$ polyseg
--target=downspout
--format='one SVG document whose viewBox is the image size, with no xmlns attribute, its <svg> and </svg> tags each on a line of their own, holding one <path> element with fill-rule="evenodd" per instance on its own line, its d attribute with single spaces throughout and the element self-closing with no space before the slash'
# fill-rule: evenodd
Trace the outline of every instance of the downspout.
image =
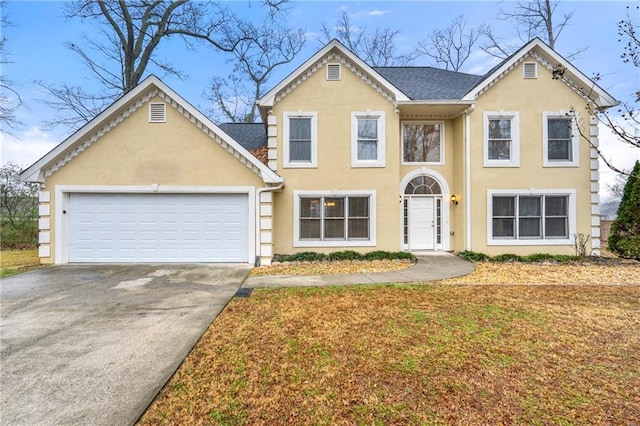
<svg viewBox="0 0 640 426">
<path fill-rule="evenodd" d="M 475 104 L 465 111 L 465 250 L 470 251 L 471 249 L 471 149 L 470 126 L 470 114 L 475 108 Z"/>
<path fill-rule="evenodd" d="M 256 194 L 256 216 L 257 218 L 255 226 L 256 241 L 255 256 L 254 266 L 259 266 L 259 260 L 261 256 L 261 227 L 260 214 L 261 194 L 267 192 L 273 192 L 281 190 L 284 186 L 284 181 L 274 186 L 268 186 L 261 188 L 257 189 Z M 272 220 L 272 241 L 273 239 L 273 218 Z M 272 219 L 273 217 L 273 200 L 272 202 Z"/>
</svg>

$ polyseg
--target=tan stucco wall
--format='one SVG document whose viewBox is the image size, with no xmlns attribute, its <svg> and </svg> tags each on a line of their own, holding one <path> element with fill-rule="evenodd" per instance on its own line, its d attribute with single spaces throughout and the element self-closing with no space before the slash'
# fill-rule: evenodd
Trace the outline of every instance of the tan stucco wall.
<svg viewBox="0 0 640 426">
<path fill-rule="evenodd" d="M 487 191 L 501 189 L 525 190 L 532 189 L 576 189 L 577 232 L 591 235 L 590 213 L 590 160 L 588 143 L 580 137 L 579 145 L 579 167 L 543 167 L 543 112 L 564 111 L 574 108 L 580 115 L 579 120 L 584 134 L 589 135 L 589 119 L 585 109 L 585 102 L 563 82 L 552 79 L 551 73 L 542 65 L 538 63 L 538 79 L 524 79 L 521 63 L 485 93 L 479 96 L 476 106 L 471 115 L 471 194 L 472 200 L 471 249 L 493 255 L 503 253 L 526 254 L 536 252 L 563 254 L 574 254 L 572 245 L 558 246 L 551 245 L 529 246 L 487 246 Z M 520 167 L 483 167 L 483 111 L 519 111 L 520 151 Z M 533 62 L 532 57 L 525 62 Z"/>
<path fill-rule="evenodd" d="M 325 68 L 321 68 L 274 106 L 272 114 L 277 117 L 278 127 L 277 171 L 285 180 L 285 189 L 280 193 L 275 194 L 274 219 L 274 253 L 290 253 L 307 250 L 322 251 L 335 251 L 341 248 L 324 249 L 319 247 L 305 248 L 293 247 L 293 190 L 376 190 L 377 247 L 348 247 L 353 250 L 368 251 L 376 249 L 398 251 L 400 246 L 399 227 L 399 204 L 398 197 L 400 148 L 398 142 L 400 130 L 398 116 L 392 103 L 383 97 L 350 71 L 343 65 L 341 81 L 326 81 Z M 283 168 L 283 112 L 294 112 L 299 110 L 317 113 L 318 127 L 318 167 L 314 169 Z M 351 168 L 351 112 L 366 111 L 385 112 L 386 168 Z"/>
<path fill-rule="evenodd" d="M 306 250 L 333 251 L 341 248 L 293 247 L 293 190 L 342 190 L 375 189 L 377 198 L 377 250 L 401 250 L 401 216 L 399 206 L 399 185 L 403 177 L 421 166 L 401 165 L 401 128 L 403 120 L 443 121 L 445 125 L 445 164 L 422 166 L 441 175 L 449 186 L 449 192 L 458 195 L 459 205 L 449 204 L 449 194 L 444 194 L 443 201 L 449 206 L 450 248 L 455 251 L 466 250 L 466 207 L 471 202 L 471 249 L 491 254 L 510 252 L 522 254 L 541 252 L 571 254 L 574 250 L 572 245 L 487 246 L 487 190 L 572 189 L 576 191 L 577 233 L 591 234 L 591 197 L 589 148 L 585 140 L 579 141 L 579 167 L 543 167 L 543 111 L 549 112 L 574 109 L 579 112 L 584 133 L 589 134 L 588 119 L 581 97 L 559 80 L 553 80 L 549 71 L 542 65 L 538 65 L 538 79 L 523 80 L 521 63 L 480 96 L 470 114 L 470 140 L 471 148 L 470 193 L 466 194 L 465 141 L 465 114 L 450 119 L 427 118 L 431 112 L 425 107 L 423 112 L 414 110 L 407 116 L 397 113 L 391 103 L 343 66 L 341 81 L 326 81 L 324 66 L 275 104 L 271 113 L 277 123 L 275 134 L 277 141 L 277 170 L 285 179 L 286 189 L 275 196 L 274 226 L 274 253 L 288 253 Z M 519 111 L 520 168 L 491 168 L 483 166 L 483 111 Z M 297 169 L 283 168 L 283 111 L 317 112 L 318 122 L 318 167 L 314 169 Z M 351 168 L 351 111 L 386 111 L 386 168 Z M 352 248 L 366 252 L 373 247 Z"/>
<path fill-rule="evenodd" d="M 57 185 L 101 185 L 150 186 L 157 183 L 161 191 L 163 186 L 206 186 L 213 187 L 244 186 L 263 187 L 261 178 L 249 169 L 175 109 L 168 104 L 166 108 L 167 118 L 166 123 L 148 123 L 148 106 L 145 104 L 48 178 L 43 189 L 51 192 L 51 256 L 40 260 L 44 263 L 53 263 L 55 258 L 55 191 Z M 164 102 L 160 97 L 151 98 L 151 102 Z"/>
</svg>

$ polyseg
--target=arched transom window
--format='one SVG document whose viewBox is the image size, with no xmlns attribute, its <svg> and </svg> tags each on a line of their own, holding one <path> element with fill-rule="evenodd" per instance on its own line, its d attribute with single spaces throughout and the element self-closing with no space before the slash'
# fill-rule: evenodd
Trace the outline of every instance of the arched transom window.
<svg viewBox="0 0 640 426">
<path fill-rule="evenodd" d="M 442 192 L 440 186 L 436 180 L 430 177 L 426 176 L 417 176 L 410 181 L 405 188 L 404 195 L 422 195 L 441 194 Z"/>
</svg>

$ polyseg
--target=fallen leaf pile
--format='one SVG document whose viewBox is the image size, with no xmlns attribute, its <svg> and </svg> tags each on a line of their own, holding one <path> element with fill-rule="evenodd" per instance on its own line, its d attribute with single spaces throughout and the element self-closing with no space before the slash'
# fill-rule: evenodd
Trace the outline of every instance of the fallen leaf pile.
<svg viewBox="0 0 640 426">
<path fill-rule="evenodd" d="M 640 284 L 640 263 L 630 264 L 593 264 L 589 263 L 567 264 L 491 263 L 476 263 L 474 272 L 468 275 L 456 278 L 442 280 L 438 283 L 447 284 L 507 284 L 530 285 L 546 284 L 601 285 Z"/>
<path fill-rule="evenodd" d="M 276 263 L 269 266 L 262 266 L 254 268 L 251 272 L 251 276 L 282 275 L 314 275 L 337 274 L 362 273 L 389 272 L 404 269 L 413 266 L 414 262 L 410 260 L 400 259 L 394 260 L 354 261 L 347 260 L 341 261 L 313 262 L 290 262 Z"/>
</svg>

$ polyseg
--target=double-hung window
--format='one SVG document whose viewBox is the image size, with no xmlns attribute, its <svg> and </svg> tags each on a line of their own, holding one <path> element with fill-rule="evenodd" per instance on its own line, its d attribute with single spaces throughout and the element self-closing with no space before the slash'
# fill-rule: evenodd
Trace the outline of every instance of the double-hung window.
<svg viewBox="0 0 640 426">
<path fill-rule="evenodd" d="M 405 121 L 402 125 L 402 148 L 403 152 L 402 163 L 407 164 L 419 163 L 428 164 L 444 164 L 444 122 L 421 122 Z"/>
<path fill-rule="evenodd" d="M 384 112 L 354 112 L 352 115 L 352 138 L 351 161 L 352 167 L 384 167 L 385 163 L 385 137 Z"/>
<path fill-rule="evenodd" d="M 484 167 L 518 167 L 520 162 L 519 155 L 519 112 L 484 112 Z"/>
<path fill-rule="evenodd" d="M 575 119 L 566 113 L 560 112 L 545 112 L 543 115 L 543 164 L 547 167 L 574 167 L 579 165 L 578 158 L 578 131 Z"/>
<path fill-rule="evenodd" d="M 294 232 L 295 246 L 375 246 L 375 216 L 374 212 L 375 200 L 375 193 L 371 191 L 346 192 L 341 191 L 328 193 L 294 191 Z"/>
<path fill-rule="evenodd" d="M 545 244 L 565 244 L 570 243 L 570 238 L 575 227 L 575 209 L 574 204 L 575 190 L 564 190 L 545 193 L 541 191 L 531 191 L 521 194 L 507 193 L 503 191 L 489 191 L 489 244 L 500 245 Z"/>
<path fill-rule="evenodd" d="M 284 147 L 284 168 L 292 168 L 317 167 L 317 114 L 314 112 L 284 112 L 284 127 L 283 131 Z"/>
</svg>

